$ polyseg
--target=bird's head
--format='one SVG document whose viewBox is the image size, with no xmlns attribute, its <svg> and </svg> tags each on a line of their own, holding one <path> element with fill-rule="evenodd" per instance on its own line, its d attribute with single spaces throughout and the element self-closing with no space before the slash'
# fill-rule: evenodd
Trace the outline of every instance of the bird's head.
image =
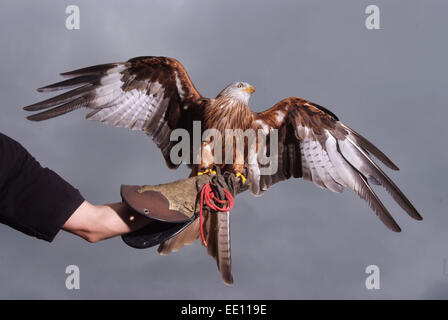
<svg viewBox="0 0 448 320">
<path fill-rule="evenodd" d="M 255 87 L 245 82 L 233 82 L 224 89 L 218 94 L 217 98 L 221 97 L 225 97 L 233 99 L 237 99 L 243 102 L 243 103 L 248 104 L 248 102 L 253 92 L 255 92 Z"/>
</svg>

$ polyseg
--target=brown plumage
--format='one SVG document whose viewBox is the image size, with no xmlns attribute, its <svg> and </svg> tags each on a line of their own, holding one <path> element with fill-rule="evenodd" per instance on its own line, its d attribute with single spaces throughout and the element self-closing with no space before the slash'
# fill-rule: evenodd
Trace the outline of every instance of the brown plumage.
<svg viewBox="0 0 448 320">
<path fill-rule="evenodd" d="M 63 73 L 67 80 L 38 89 L 43 92 L 74 88 L 70 91 L 24 108 L 29 111 L 42 111 L 27 118 L 34 121 L 46 120 L 80 108 L 92 109 L 86 118 L 118 126 L 142 131 L 151 136 L 162 152 L 169 167 L 175 169 L 178 165 L 170 160 L 170 152 L 175 143 L 169 140 L 173 129 L 182 128 L 192 133 L 193 121 L 201 121 L 202 131 L 213 128 L 223 133 L 227 129 L 248 129 L 261 130 L 266 139 L 270 139 L 274 128 L 278 133 L 278 150 L 271 150 L 268 143 L 266 153 L 278 152 L 278 170 L 271 174 L 260 173 L 264 165 L 256 158 L 254 163 L 249 163 L 246 153 L 243 164 L 228 163 L 218 164 L 213 162 L 213 141 L 203 143 L 200 164 L 192 165 L 192 175 L 197 174 L 199 170 L 219 166 L 224 171 L 232 171 L 246 174 L 251 192 L 256 195 L 260 195 L 275 183 L 294 177 L 314 182 L 317 186 L 339 192 L 349 188 L 366 201 L 384 224 L 393 231 L 401 230 L 369 184 L 381 185 L 388 191 L 396 202 L 414 219 L 421 220 L 421 216 L 401 191 L 370 157 L 375 157 L 393 170 L 398 170 L 397 166 L 373 144 L 343 123 L 332 113 L 324 107 L 296 97 L 291 97 L 283 100 L 264 112 L 256 113 L 249 109 L 248 102 L 254 88 L 245 82 L 234 82 L 219 93 L 215 99 L 205 98 L 197 91 L 181 63 L 175 59 L 163 57 L 138 57 L 125 62 L 100 65 Z M 232 283 L 230 248 L 229 219 L 228 214 L 206 214 L 205 220 L 206 232 L 209 243 L 208 253 L 217 259 L 218 266 L 226 283 Z M 160 245 L 159 252 L 163 254 L 178 250 L 185 244 L 190 244 L 199 238 L 199 226 L 196 220 L 181 233 Z M 237 157 L 234 150 L 233 160 Z M 251 147 L 245 146 L 245 152 Z"/>
</svg>

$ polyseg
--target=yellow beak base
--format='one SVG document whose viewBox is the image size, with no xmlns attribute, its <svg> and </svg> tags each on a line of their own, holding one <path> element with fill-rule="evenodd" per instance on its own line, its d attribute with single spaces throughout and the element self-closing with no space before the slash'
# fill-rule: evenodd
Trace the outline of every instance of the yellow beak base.
<svg viewBox="0 0 448 320">
<path fill-rule="evenodd" d="M 253 86 L 251 86 L 243 90 L 250 93 L 253 93 L 255 91 L 255 87 Z"/>
</svg>

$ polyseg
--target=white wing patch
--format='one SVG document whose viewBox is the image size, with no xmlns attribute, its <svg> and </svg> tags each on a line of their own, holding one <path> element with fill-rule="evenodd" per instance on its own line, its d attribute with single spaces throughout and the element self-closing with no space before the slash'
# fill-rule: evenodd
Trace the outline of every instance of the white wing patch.
<svg viewBox="0 0 448 320">
<path fill-rule="evenodd" d="M 152 127 L 151 133 L 158 129 L 163 120 L 165 113 L 161 114 L 157 114 L 157 110 L 164 110 L 166 105 L 170 99 L 164 99 L 164 90 L 159 82 L 148 83 L 147 88 L 149 88 L 148 92 L 137 89 L 133 89 L 127 92 L 122 90 L 122 81 L 119 80 L 114 83 L 113 82 L 103 87 L 97 88 L 95 94 L 99 97 L 92 101 L 93 107 L 102 108 L 93 111 L 86 116 L 87 119 L 99 121 L 119 127 L 129 128 L 133 130 L 139 130 L 143 131 L 152 124 L 147 122 L 149 118 L 157 122 Z M 115 80 L 119 79 L 115 75 Z M 113 75 L 107 76 L 108 77 L 113 77 Z"/>
<path fill-rule="evenodd" d="M 269 129 L 270 129 L 268 125 L 262 120 L 255 120 L 255 123 L 261 126 L 262 129 L 264 134 L 267 135 L 269 134 Z"/>
<path fill-rule="evenodd" d="M 336 167 L 335 160 L 336 156 L 328 154 L 331 152 L 337 152 L 337 148 L 336 146 L 337 140 L 327 131 L 325 132 L 326 138 L 325 149 L 316 138 L 308 138 L 301 141 L 300 146 L 302 162 L 302 168 L 303 178 L 306 180 L 311 181 L 321 188 L 327 188 L 334 192 L 341 193 L 347 184 L 341 177 L 339 174 L 339 170 L 342 166 Z"/>
<path fill-rule="evenodd" d="M 278 123 L 282 123 L 284 119 L 285 115 L 285 113 L 284 112 L 279 110 L 279 111 L 276 112 L 276 120 Z"/>
<path fill-rule="evenodd" d="M 312 130 L 310 128 L 300 125 L 298 126 L 297 127 L 297 135 L 299 139 L 304 140 L 309 138 L 313 136 Z"/>
<path fill-rule="evenodd" d="M 151 111 L 149 107 L 152 99 L 144 93 L 136 89 L 131 90 L 124 94 L 122 92 L 119 97 L 109 102 L 110 107 L 106 107 L 87 115 L 87 119 L 91 120 L 95 120 L 121 127 L 131 128 L 133 130 L 142 130 L 144 122 L 149 116 Z"/>
<path fill-rule="evenodd" d="M 178 74 L 179 73 L 175 72 L 176 85 L 178 92 L 179 95 L 181 99 L 183 99 L 185 95 L 185 93 L 182 88 L 182 84 L 179 77 L 178 78 Z"/>
</svg>

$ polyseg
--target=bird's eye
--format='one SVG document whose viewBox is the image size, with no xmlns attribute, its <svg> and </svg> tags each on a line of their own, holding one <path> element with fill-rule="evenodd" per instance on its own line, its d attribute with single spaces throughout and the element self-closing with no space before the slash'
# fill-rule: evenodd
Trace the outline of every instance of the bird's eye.
<svg viewBox="0 0 448 320">
<path fill-rule="evenodd" d="M 244 86 L 243 83 L 239 83 L 237 86 L 238 88 L 242 88 Z"/>
</svg>

